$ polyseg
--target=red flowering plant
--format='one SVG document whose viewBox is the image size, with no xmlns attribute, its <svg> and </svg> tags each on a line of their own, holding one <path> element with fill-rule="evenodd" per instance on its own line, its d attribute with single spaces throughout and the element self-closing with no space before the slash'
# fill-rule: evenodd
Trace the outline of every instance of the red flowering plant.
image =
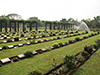
<svg viewBox="0 0 100 75">
<path fill-rule="evenodd" d="M 47 41 L 45 38 L 43 41 Z"/>
<path fill-rule="evenodd" d="M 55 67 L 57 66 L 56 60 L 57 59 L 53 58 L 53 62 L 52 66 Z"/>
<path fill-rule="evenodd" d="M 12 42 L 12 39 L 7 39 L 7 42 Z"/>
</svg>

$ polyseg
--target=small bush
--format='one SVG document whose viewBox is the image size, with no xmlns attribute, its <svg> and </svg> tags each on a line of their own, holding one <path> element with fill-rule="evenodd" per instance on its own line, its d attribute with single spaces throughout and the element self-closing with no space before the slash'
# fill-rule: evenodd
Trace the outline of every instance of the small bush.
<svg viewBox="0 0 100 75">
<path fill-rule="evenodd" d="M 7 42 L 12 42 L 12 39 L 7 39 Z"/>
<path fill-rule="evenodd" d="M 88 31 L 84 32 L 87 33 L 88 33 Z"/>
<path fill-rule="evenodd" d="M 31 40 L 31 37 L 28 37 L 28 40 Z"/>
<path fill-rule="evenodd" d="M 35 70 L 31 72 L 27 75 L 41 75 L 43 74 L 39 71 Z"/>
<path fill-rule="evenodd" d="M 75 40 L 78 41 L 81 39 L 78 37 L 76 37 Z"/>
<path fill-rule="evenodd" d="M 44 33 L 43 35 L 42 33 L 42 37 L 45 37 Z"/>
<path fill-rule="evenodd" d="M 86 52 L 82 52 L 81 55 L 86 58 L 88 57 L 88 54 Z"/>
<path fill-rule="evenodd" d="M 24 34 L 21 34 L 21 37 L 24 37 Z"/>
<path fill-rule="evenodd" d="M 36 38 L 36 35 L 34 33 L 33 37 Z"/>
<path fill-rule="evenodd" d="M 4 39 L 7 39 L 7 37 L 4 37 Z"/>
<path fill-rule="evenodd" d="M 35 42 L 34 38 L 33 40 L 30 41 L 31 44 L 34 44 Z"/>
<path fill-rule="evenodd" d="M 82 37 L 85 39 L 88 37 L 84 36 Z"/>
<path fill-rule="evenodd" d="M 8 48 L 5 44 L 2 48 L 3 49 L 7 49 Z"/>
<path fill-rule="evenodd" d="M 61 43 L 58 44 L 61 46 L 63 46 L 63 44 Z"/>
<path fill-rule="evenodd" d="M 73 44 L 72 40 L 69 40 L 70 45 L 72 42 Z"/>
<path fill-rule="evenodd" d="M 98 48 L 98 44 L 96 43 L 97 44 L 93 44 L 93 46 L 96 50 Z"/>
<path fill-rule="evenodd" d="M 57 39 L 60 39 L 60 37 L 57 37 Z"/>
<path fill-rule="evenodd" d="M 54 37 L 56 34 L 53 34 Z"/>
<path fill-rule="evenodd" d="M 14 40 L 15 41 L 19 41 L 19 37 L 15 37 Z"/>
<path fill-rule="evenodd" d="M 74 32 L 77 33 L 78 33 L 78 31 Z"/>
<path fill-rule="evenodd" d="M 62 35 L 62 33 L 59 33 L 59 35 Z"/>
<path fill-rule="evenodd" d="M 55 48 L 59 47 L 58 46 L 58 43 L 54 43 L 53 46 Z"/>
<path fill-rule="evenodd" d="M 70 68 L 76 67 L 75 63 L 77 59 L 75 56 L 69 55 L 70 56 L 65 56 L 64 61 L 67 67 Z"/>
<path fill-rule="evenodd" d="M 93 32 L 91 35 L 92 36 L 94 36 Z"/>
<path fill-rule="evenodd" d="M 27 57 L 27 58 L 32 57 L 33 53 L 32 55 L 32 52 L 28 51 L 23 54 Z"/>
<path fill-rule="evenodd" d="M 86 51 L 90 54 L 93 50 L 92 46 L 85 46 L 84 49 Z"/>
<path fill-rule="evenodd" d="M 77 59 L 79 62 L 80 62 L 84 60 L 83 56 L 79 55 L 78 54 Z"/>
<path fill-rule="evenodd" d="M 45 38 L 43 41 L 47 41 Z"/>
</svg>

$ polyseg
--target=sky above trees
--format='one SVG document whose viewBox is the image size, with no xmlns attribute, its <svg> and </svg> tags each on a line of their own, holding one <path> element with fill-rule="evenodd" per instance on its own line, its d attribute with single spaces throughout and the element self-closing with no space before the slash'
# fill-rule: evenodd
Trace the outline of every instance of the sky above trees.
<svg viewBox="0 0 100 75">
<path fill-rule="evenodd" d="M 37 17 L 41 20 L 48 20 L 53 21 L 58 20 L 58 21 L 62 19 L 63 18 L 69 19 L 70 17 L 76 20 L 77 18 L 77 20 L 88 19 L 88 18 L 93 19 L 93 17 L 95 17 L 99 15 L 100 15 L 100 0 L 0 0 L 0 16 L 5 14 L 6 15 L 7 15 L 11 13 L 15 13 L 21 15 L 24 20 L 25 18 L 25 20 L 29 18 L 30 17 Z"/>
</svg>

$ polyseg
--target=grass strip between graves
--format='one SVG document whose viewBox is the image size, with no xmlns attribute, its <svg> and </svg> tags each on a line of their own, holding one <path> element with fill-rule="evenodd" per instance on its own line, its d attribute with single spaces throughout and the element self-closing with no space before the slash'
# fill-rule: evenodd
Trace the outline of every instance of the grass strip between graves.
<svg viewBox="0 0 100 75">
<path fill-rule="evenodd" d="M 93 37 L 92 37 L 76 43 L 66 46 L 65 46 L 61 48 L 55 49 L 57 50 L 53 50 L 49 52 L 47 52 L 39 55 L 33 56 L 35 57 L 25 59 L 18 62 L 17 62 L 7 65 L 0 67 L 0 75 L 25 75 L 31 71 L 35 69 L 40 70 L 43 74 L 47 72 L 53 68 L 55 67 L 52 66 L 53 62 L 53 58 L 57 59 L 56 60 L 57 65 L 58 65 L 63 62 L 63 60 L 64 56 L 72 54 L 70 55 L 74 55 L 83 50 L 84 46 L 87 45 L 92 45 L 90 44 L 94 43 L 95 40 L 99 39 L 100 35 L 98 35 Z"/>
</svg>

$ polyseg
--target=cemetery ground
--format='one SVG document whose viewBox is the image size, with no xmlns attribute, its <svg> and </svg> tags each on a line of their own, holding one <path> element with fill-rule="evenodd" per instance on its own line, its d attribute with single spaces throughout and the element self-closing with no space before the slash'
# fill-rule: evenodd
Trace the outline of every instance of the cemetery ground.
<svg viewBox="0 0 100 75">
<path fill-rule="evenodd" d="M 57 49 L 53 50 L 52 51 L 37 55 L 33 57 L 24 59 L 24 60 L 19 61 L 11 64 L 5 65 L 1 67 L 0 68 L 0 75 L 25 75 L 31 71 L 34 71 L 32 70 L 36 69 L 42 72 L 42 74 L 44 74 L 55 67 L 52 66 L 53 61 L 52 61 L 54 57 L 56 60 L 57 65 L 61 64 L 63 61 L 64 56 L 69 55 L 74 55 L 83 50 L 84 46 L 87 45 L 92 45 L 90 44 L 94 43 L 95 40 L 99 39 L 100 35 L 96 35 L 96 36 L 91 37 L 81 41 L 77 42 L 73 44 L 68 45 Z M 21 54 L 27 51 L 34 51 L 38 49 L 47 48 L 51 46 L 52 46 L 52 44 L 57 42 L 58 43 L 62 42 L 63 43 L 68 41 L 69 40 L 74 40 L 75 38 L 76 37 L 82 38 L 84 35 L 78 35 L 80 36 L 76 36 L 67 38 L 51 41 L 42 43 L 32 45 L 26 46 L 21 47 L 12 49 L 8 49 L 1 51 L 0 52 L 0 59 L 6 58 L 8 57 L 15 56 L 19 54 Z M 84 34 L 86 35 L 84 36 L 90 35 L 88 34 Z M 46 39 L 48 39 L 47 37 Z"/>
</svg>

